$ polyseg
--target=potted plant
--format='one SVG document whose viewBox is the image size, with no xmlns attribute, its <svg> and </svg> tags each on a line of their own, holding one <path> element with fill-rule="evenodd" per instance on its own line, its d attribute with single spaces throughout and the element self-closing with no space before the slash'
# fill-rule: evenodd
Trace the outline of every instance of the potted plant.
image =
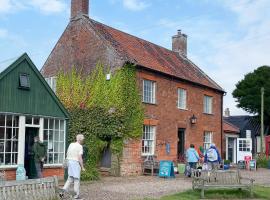
<svg viewBox="0 0 270 200">
<path fill-rule="evenodd" d="M 230 167 L 230 165 L 231 161 L 229 160 L 224 160 L 224 164 L 223 168 L 224 170 L 228 170 Z"/>
</svg>

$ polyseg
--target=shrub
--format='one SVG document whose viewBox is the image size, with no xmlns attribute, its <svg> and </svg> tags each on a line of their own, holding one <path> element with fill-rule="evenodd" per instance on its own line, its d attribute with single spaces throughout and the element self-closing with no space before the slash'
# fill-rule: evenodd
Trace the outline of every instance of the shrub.
<svg viewBox="0 0 270 200">
<path fill-rule="evenodd" d="M 267 158 L 266 155 L 260 155 L 256 157 L 256 163 L 258 168 L 268 168 L 268 163 L 270 160 L 270 158 Z"/>
</svg>

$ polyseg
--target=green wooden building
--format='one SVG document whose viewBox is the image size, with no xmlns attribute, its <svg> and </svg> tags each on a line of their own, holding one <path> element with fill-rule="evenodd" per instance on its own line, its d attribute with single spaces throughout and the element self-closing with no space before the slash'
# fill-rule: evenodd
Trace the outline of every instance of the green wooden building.
<svg viewBox="0 0 270 200">
<path fill-rule="evenodd" d="M 68 113 L 26 53 L 11 64 L 4 67 L 0 65 L 0 171 L 4 169 L 7 179 L 15 179 L 17 164 L 23 164 L 26 170 L 27 175 L 31 178 L 34 174 L 33 167 L 33 156 L 31 152 L 34 136 L 39 135 L 41 141 L 45 142 L 47 149 L 47 158 L 44 172 L 44 176 L 58 175 L 62 178 L 64 173 L 61 167 L 65 156 L 65 149 L 67 134 L 67 129 Z"/>
</svg>

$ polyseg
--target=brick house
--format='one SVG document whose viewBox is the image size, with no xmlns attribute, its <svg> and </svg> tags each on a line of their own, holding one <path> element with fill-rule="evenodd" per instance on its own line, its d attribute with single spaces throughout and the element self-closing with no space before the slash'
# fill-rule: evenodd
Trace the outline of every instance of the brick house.
<svg viewBox="0 0 270 200">
<path fill-rule="evenodd" d="M 172 50 L 167 49 L 157 45 L 108 26 L 89 18 L 89 0 L 71 0 L 71 15 L 70 22 L 49 56 L 42 69 L 41 72 L 48 82 L 55 87 L 55 78 L 59 70 L 69 72 L 74 65 L 79 70 L 84 74 L 89 74 L 98 62 L 102 62 L 105 66 L 109 66 L 112 72 L 126 63 L 131 63 L 136 64 L 138 85 L 140 88 L 145 109 L 144 129 L 140 140 L 126 141 L 123 153 L 123 158 L 121 164 L 121 175 L 134 174 L 139 174 L 141 171 L 141 161 L 148 155 L 156 155 L 158 160 L 176 160 L 183 156 L 185 149 L 193 142 L 196 147 L 201 146 L 208 147 L 213 142 L 221 149 L 223 127 L 222 126 L 223 100 L 224 90 L 207 75 L 187 57 L 187 35 L 183 34 L 179 30 L 176 35 L 172 37 Z"/>
</svg>

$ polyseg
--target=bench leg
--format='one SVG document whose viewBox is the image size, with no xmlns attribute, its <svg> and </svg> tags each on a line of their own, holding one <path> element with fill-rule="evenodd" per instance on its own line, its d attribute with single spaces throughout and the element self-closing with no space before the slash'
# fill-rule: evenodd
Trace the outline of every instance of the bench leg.
<svg viewBox="0 0 270 200">
<path fill-rule="evenodd" d="M 204 188 L 202 188 L 201 191 L 201 197 L 203 200 L 205 196 L 204 193 Z"/>
</svg>

